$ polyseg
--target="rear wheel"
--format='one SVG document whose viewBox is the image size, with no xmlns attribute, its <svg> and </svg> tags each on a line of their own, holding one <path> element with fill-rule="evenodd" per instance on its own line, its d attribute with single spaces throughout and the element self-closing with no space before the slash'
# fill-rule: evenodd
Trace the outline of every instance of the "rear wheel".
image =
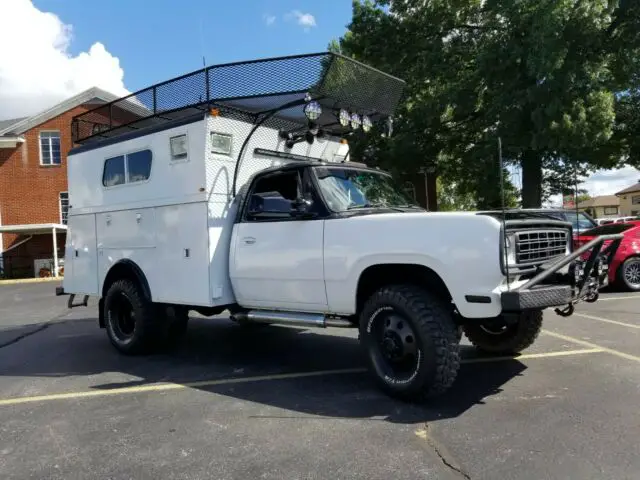
<svg viewBox="0 0 640 480">
<path fill-rule="evenodd" d="M 444 393 L 454 383 L 459 367 L 459 345 L 452 316 L 437 297 L 413 285 L 385 286 L 372 295 L 365 304 L 360 316 L 360 339 L 367 356 L 370 368 L 382 390 L 392 396 L 408 400 L 420 400 Z"/>
<path fill-rule="evenodd" d="M 146 297 L 136 283 L 127 279 L 116 280 L 109 288 L 104 299 L 104 311 L 105 325 L 108 337 L 116 349 L 122 353 L 131 355 L 149 352 L 157 345 L 161 333 L 158 325 L 162 324 L 155 319 L 157 311 L 154 304 Z"/>
<path fill-rule="evenodd" d="M 481 351 L 493 354 L 511 354 L 518 353 L 532 345 L 542 329 L 543 311 L 528 311 L 520 314 L 519 318 L 514 322 L 506 322 L 503 317 L 484 322 L 482 320 L 476 321 L 471 320 L 464 325 L 464 333 L 474 346 Z"/>
</svg>

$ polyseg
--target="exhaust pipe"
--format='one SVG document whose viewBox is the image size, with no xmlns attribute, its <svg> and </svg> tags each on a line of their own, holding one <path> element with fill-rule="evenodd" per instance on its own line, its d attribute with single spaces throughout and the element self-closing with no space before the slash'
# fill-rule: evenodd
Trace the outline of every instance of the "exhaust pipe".
<svg viewBox="0 0 640 480">
<path fill-rule="evenodd" d="M 328 318 L 322 314 L 313 314 L 286 312 L 255 310 L 243 312 L 237 312 L 230 317 L 237 322 L 249 322 L 275 324 L 294 326 L 312 327 L 321 328 L 333 327 L 346 328 L 353 327 L 352 323 L 343 319 Z"/>
</svg>

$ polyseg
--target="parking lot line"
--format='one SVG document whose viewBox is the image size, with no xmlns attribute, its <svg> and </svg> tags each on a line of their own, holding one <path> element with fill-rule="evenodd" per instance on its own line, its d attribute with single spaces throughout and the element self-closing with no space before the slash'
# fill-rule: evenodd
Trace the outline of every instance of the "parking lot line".
<svg viewBox="0 0 640 480">
<path fill-rule="evenodd" d="M 238 377 L 223 379 L 178 383 L 166 383 L 117 388 L 105 390 L 79 391 L 35 396 L 0 399 L 0 406 L 9 406 L 30 403 L 60 400 L 70 400 L 93 397 L 175 390 L 190 388 L 201 388 L 232 384 L 304 378 L 343 374 L 365 373 L 367 368 L 347 368 L 342 369 L 267 375 L 247 377 Z M 605 349 L 595 346 L 587 349 L 530 354 L 525 354 L 518 356 L 482 357 L 478 358 L 462 359 L 461 364 L 467 364 L 529 359 L 534 359 L 595 353 L 605 351 Z"/>
<path fill-rule="evenodd" d="M 580 345 L 591 348 L 599 349 L 603 351 L 619 357 L 638 362 L 640 363 L 640 357 L 602 346 L 589 342 L 573 337 L 547 330 L 543 330 L 542 333 L 560 339 Z"/>
<path fill-rule="evenodd" d="M 608 297 L 604 298 L 600 297 L 598 300 L 599 302 L 601 301 L 605 301 L 626 300 L 631 300 L 635 299 L 636 300 L 640 300 L 640 295 L 636 295 L 634 296 L 630 296 Z"/>
<path fill-rule="evenodd" d="M 627 323 L 595 316 L 590 315 L 581 313 L 574 313 L 574 315 L 580 316 L 586 318 L 598 321 L 612 324 L 626 327 L 636 329 L 640 329 L 640 325 L 631 324 Z"/>
<path fill-rule="evenodd" d="M 491 362 L 513 360 L 530 359 L 547 358 L 565 356 L 569 356 L 602 352 L 605 350 L 597 346 L 592 348 L 584 349 L 552 352 L 531 354 L 524 354 L 517 356 L 506 356 L 484 357 L 480 357 L 460 360 L 462 364 L 486 363 Z"/>
</svg>

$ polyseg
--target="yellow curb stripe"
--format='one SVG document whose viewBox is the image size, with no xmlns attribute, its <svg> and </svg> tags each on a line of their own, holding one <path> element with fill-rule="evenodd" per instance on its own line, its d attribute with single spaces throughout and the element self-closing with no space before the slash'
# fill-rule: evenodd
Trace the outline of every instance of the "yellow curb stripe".
<svg viewBox="0 0 640 480">
<path fill-rule="evenodd" d="M 41 278 L 40 277 L 36 278 L 12 279 L 0 280 L 0 286 L 7 285 L 21 284 L 36 283 L 57 282 L 56 281 L 60 282 L 64 281 L 62 277 L 45 277 Z"/>
<path fill-rule="evenodd" d="M 542 333 L 565 341 L 570 342 L 587 347 L 592 348 L 600 349 L 605 352 L 609 353 L 613 355 L 640 363 L 640 357 L 609 348 L 605 347 L 589 342 L 572 337 L 543 329 Z"/>
</svg>

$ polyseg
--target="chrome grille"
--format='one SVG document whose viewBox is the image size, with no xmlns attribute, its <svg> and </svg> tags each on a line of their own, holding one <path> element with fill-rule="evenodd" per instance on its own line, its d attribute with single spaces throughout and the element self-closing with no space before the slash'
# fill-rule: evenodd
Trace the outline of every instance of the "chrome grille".
<svg viewBox="0 0 640 480">
<path fill-rule="evenodd" d="M 527 265 L 543 263 L 555 257 L 566 254 L 567 251 L 568 231 L 562 230 L 527 230 L 517 232 L 515 236 L 516 256 L 516 264 L 521 265 Z"/>
</svg>

